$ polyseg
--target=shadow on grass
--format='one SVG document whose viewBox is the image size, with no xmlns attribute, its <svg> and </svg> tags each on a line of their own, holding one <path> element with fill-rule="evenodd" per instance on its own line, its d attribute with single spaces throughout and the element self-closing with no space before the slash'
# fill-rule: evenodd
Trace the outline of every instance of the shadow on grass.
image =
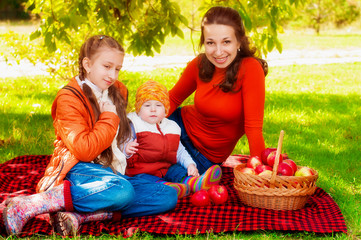
<svg viewBox="0 0 361 240">
<path fill-rule="evenodd" d="M 54 130 L 51 116 L 46 114 L 17 114 L 0 112 L 0 127 L 2 144 L 0 146 L 0 163 L 11 159 L 17 156 L 26 155 L 36 155 L 51 154 L 53 150 Z"/>
</svg>

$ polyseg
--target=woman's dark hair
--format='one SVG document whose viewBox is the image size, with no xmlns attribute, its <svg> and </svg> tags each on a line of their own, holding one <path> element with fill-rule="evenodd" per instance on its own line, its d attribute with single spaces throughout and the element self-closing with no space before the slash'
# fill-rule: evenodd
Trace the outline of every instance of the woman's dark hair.
<svg viewBox="0 0 361 240">
<path fill-rule="evenodd" d="M 124 53 L 124 49 L 114 38 L 107 36 L 101 35 L 97 35 L 90 38 L 82 45 L 79 56 L 79 77 L 81 81 L 84 81 L 86 76 L 86 71 L 83 66 L 83 59 L 86 57 L 90 59 L 98 52 L 100 48 L 105 47 L 117 50 Z M 119 128 L 117 136 L 117 140 L 118 144 L 122 144 L 127 139 L 131 136 L 131 130 L 129 122 L 126 111 L 127 104 L 127 100 L 122 96 L 116 86 L 113 85 L 108 88 L 108 94 L 110 98 L 114 104 L 116 108 L 117 114 L 119 116 L 120 120 Z M 90 102 L 95 116 L 95 120 L 97 121 L 101 112 L 96 98 L 92 90 L 87 84 L 83 84 L 83 92 Z M 101 153 L 101 157 L 94 160 L 94 162 L 102 164 L 105 166 L 110 166 L 113 160 L 113 154 L 111 146 L 110 146 Z"/>
<path fill-rule="evenodd" d="M 224 81 L 218 86 L 225 92 L 234 91 L 236 80 L 237 82 L 237 75 L 239 68 L 239 66 L 244 58 L 248 57 L 252 57 L 258 60 L 262 66 L 265 76 L 268 72 L 268 66 L 266 61 L 257 57 L 256 56 L 257 48 L 250 48 L 250 43 L 248 38 L 245 33 L 245 28 L 243 23 L 241 17 L 237 11 L 232 8 L 228 7 L 217 6 L 209 9 L 204 16 L 202 20 L 201 27 L 201 34 L 199 46 L 201 48 L 204 44 L 204 26 L 211 24 L 217 24 L 231 26 L 234 30 L 237 40 L 240 44 L 240 48 L 237 52 L 236 56 L 232 63 L 228 66 L 225 77 Z M 200 54 L 199 69 L 199 76 L 202 81 L 206 82 L 210 82 L 213 76 L 215 70 L 215 66 L 209 61 L 204 53 Z"/>
</svg>

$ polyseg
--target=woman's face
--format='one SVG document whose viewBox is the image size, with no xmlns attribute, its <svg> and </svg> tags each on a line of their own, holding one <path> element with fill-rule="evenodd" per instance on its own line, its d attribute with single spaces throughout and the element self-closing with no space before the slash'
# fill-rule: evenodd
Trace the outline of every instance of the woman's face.
<svg viewBox="0 0 361 240">
<path fill-rule="evenodd" d="M 240 48 L 240 44 L 237 40 L 233 27 L 227 25 L 215 24 L 206 24 L 203 30 L 204 38 L 205 54 L 209 61 L 219 68 L 225 68 L 229 66 L 236 57 L 238 48 Z"/>
<path fill-rule="evenodd" d="M 83 59 L 83 65 L 87 72 L 86 77 L 93 83 L 98 87 L 103 90 L 109 88 L 118 78 L 119 72 L 122 67 L 123 62 L 124 58 L 124 53 L 123 53 L 116 49 L 105 47 L 101 47 L 95 55 L 90 58 L 92 59 L 86 58 Z"/>
</svg>

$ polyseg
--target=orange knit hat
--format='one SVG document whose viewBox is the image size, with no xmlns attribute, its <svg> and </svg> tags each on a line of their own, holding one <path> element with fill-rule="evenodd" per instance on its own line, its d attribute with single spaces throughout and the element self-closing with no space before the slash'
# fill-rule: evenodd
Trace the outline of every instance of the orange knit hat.
<svg viewBox="0 0 361 240">
<path fill-rule="evenodd" d="M 149 80 L 141 85 L 137 90 L 136 95 L 135 105 L 136 113 L 139 113 L 140 110 L 142 105 L 147 101 L 151 100 L 155 100 L 160 102 L 164 105 L 165 109 L 165 114 L 167 115 L 169 111 L 170 107 L 169 95 L 166 87 L 163 85 L 153 80 Z"/>
</svg>

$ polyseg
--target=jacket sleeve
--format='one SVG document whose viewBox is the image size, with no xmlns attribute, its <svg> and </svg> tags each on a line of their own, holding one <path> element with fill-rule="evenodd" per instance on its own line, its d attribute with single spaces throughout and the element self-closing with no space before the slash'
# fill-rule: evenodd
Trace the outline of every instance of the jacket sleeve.
<svg viewBox="0 0 361 240">
<path fill-rule="evenodd" d="M 120 122 L 119 116 L 111 112 L 104 112 L 100 114 L 99 119 L 94 125 L 92 129 L 91 118 L 83 103 L 79 99 L 72 95 L 68 95 L 62 94 L 57 99 L 57 104 L 55 109 L 52 110 L 55 112 L 54 126 L 58 135 L 63 141 L 72 154 L 73 153 L 78 160 L 88 162 L 93 160 L 103 151 L 110 146 L 113 140 L 116 135 L 118 126 Z"/>
</svg>

